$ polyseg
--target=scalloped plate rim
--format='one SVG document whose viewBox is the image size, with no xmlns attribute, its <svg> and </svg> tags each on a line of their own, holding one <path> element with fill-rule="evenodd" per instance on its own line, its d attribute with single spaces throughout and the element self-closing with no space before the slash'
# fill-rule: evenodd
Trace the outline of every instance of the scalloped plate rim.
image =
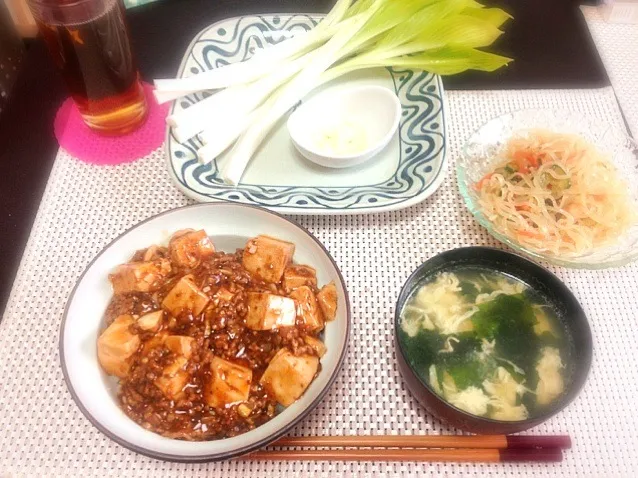
<svg viewBox="0 0 638 478">
<path fill-rule="evenodd" d="M 201 194 L 183 184 L 175 172 L 169 147 L 171 134 L 170 127 L 166 126 L 165 141 L 165 157 L 167 169 L 174 184 L 179 190 L 189 198 L 201 203 L 211 202 L 209 203 L 224 202 L 259 206 L 283 214 L 310 215 L 353 215 L 369 213 L 380 213 L 408 208 L 422 202 L 436 192 L 446 178 L 449 164 L 447 156 L 448 152 L 447 135 L 448 129 L 447 118 L 445 114 L 446 97 L 440 75 L 435 76 L 441 103 L 440 117 L 443 128 L 441 151 L 440 167 L 433 181 L 421 191 L 415 195 L 406 197 L 390 204 L 370 205 L 359 208 L 336 207 L 312 208 L 305 208 L 292 205 L 287 205 L 272 206 L 254 201 L 238 201 L 214 198 Z M 238 15 L 219 20 L 201 29 L 192 39 L 187 47 L 180 63 L 176 77 L 182 76 L 192 50 L 203 34 L 222 24 L 253 16 L 258 17 L 285 17 L 304 16 L 311 20 L 323 17 L 321 14 L 293 12 L 291 13 L 266 13 Z M 175 101 L 171 106 L 171 114 L 175 105 Z"/>
</svg>

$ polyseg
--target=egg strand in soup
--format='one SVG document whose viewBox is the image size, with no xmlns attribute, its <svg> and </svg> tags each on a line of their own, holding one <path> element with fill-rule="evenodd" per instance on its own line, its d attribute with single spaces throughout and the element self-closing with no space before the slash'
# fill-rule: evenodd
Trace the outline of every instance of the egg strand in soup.
<svg viewBox="0 0 638 478">
<path fill-rule="evenodd" d="M 474 415 L 505 421 L 520 421 L 539 413 L 556 401 L 564 392 L 568 369 L 567 365 L 571 354 L 565 332 L 552 310 L 526 285 L 503 274 L 476 268 L 464 268 L 449 272 L 442 272 L 418 289 L 408 301 L 401 314 L 399 337 L 408 360 L 413 368 L 436 393 L 452 405 Z"/>
</svg>

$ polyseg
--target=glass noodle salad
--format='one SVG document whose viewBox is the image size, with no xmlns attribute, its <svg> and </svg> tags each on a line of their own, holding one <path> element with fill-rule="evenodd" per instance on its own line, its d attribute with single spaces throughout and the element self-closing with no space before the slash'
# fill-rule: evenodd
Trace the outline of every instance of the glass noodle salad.
<svg viewBox="0 0 638 478">
<path fill-rule="evenodd" d="M 636 206 L 629 193 L 628 186 L 610 161 L 591 144 L 576 135 L 560 134 L 542 130 L 533 130 L 511 139 L 503 150 L 495 168 L 474 185 L 483 214 L 493 223 L 497 231 L 532 251 L 547 252 L 557 255 L 577 255 L 610 242 L 619 237 L 636 222 Z"/>
</svg>

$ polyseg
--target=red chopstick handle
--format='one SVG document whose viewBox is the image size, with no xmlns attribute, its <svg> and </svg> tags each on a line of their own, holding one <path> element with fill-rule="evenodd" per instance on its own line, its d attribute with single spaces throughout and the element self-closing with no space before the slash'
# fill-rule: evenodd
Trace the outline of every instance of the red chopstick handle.
<svg viewBox="0 0 638 478">
<path fill-rule="evenodd" d="M 522 448 L 518 449 L 507 449 L 499 450 L 500 462 L 561 462 L 563 458 L 562 450 L 557 448 L 551 448 L 525 449 Z"/>
<path fill-rule="evenodd" d="M 571 438 L 566 435 L 551 436 L 507 435 L 506 437 L 508 449 L 518 449 L 551 448 L 566 449 L 571 448 Z"/>
</svg>

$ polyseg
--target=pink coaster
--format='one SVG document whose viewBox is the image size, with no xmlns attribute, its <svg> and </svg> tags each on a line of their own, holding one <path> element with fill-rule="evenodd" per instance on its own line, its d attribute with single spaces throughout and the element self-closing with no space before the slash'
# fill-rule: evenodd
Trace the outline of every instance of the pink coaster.
<svg viewBox="0 0 638 478">
<path fill-rule="evenodd" d="M 152 86 L 147 83 L 143 83 L 144 89 L 149 107 L 148 117 L 143 125 L 135 131 L 126 135 L 112 137 L 100 135 L 94 132 L 84 123 L 78 110 L 71 98 L 67 98 L 57 112 L 54 124 L 54 131 L 60 145 L 72 155 L 85 162 L 98 165 L 114 165 L 134 161 L 143 157 L 155 150 L 163 143 L 165 134 L 165 119 L 168 113 L 169 104 L 158 105 L 152 93 Z"/>
</svg>

